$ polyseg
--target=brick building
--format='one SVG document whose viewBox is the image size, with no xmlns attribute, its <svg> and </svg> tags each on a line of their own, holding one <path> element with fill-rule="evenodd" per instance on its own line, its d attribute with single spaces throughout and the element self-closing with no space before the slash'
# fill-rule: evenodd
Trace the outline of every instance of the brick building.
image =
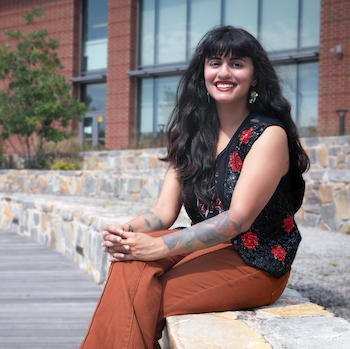
<svg viewBox="0 0 350 349">
<path fill-rule="evenodd" d="M 90 110 L 81 123 L 71 124 L 82 141 L 89 145 L 95 146 L 99 144 L 109 149 L 125 148 L 136 143 L 146 146 L 157 139 L 165 124 L 172 108 L 177 84 L 195 46 L 202 35 L 215 25 L 228 24 L 246 29 L 258 38 L 268 52 L 282 79 L 285 95 L 291 101 L 293 116 L 303 137 L 338 135 L 339 129 L 337 109 L 349 109 L 345 119 L 345 134 L 350 134 L 350 96 L 346 89 L 350 84 L 350 0 L 344 0 L 226 0 L 5 0 L 0 0 L 0 45 L 8 42 L 2 30 L 9 29 L 29 30 L 21 16 L 33 7 L 45 7 L 45 16 L 36 19 L 33 29 L 48 28 L 49 36 L 59 40 L 60 44 L 58 52 L 64 67 L 64 75 L 73 85 L 73 96 L 89 105 Z"/>
</svg>

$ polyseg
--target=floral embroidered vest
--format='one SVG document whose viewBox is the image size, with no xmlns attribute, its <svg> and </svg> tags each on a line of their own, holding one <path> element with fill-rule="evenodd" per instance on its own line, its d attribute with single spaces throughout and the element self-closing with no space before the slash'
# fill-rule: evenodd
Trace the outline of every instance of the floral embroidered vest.
<svg viewBox="0 0 350 349">
<path fill-rule="evenodd" d="M 294 259 L 301 239 L 300 233 L 294 220 L 294 215 L 301 205 L 305 187 L 303 178 L 291 176 L 291 190 L 286 190 L 281 180 L 272 197 L 253 223 L 248 231 L 240 234 L 231 240 L 233 245 L 243 260 L 249 265 L 268 272 L 277 278 L 281 277 L 289 270 Z M 229 144 L 227 164 L 224 183 L 222 202 L 222 210 L 217 207 L 221 205 L 212 206 L 212 215 L 204 217 L 202 213 L 206 210 L 197 203 L 195 210 L 203 216 L 200 220 L 198 214 L 194 216 L 194 210 L 186 209 L 194 223 L 229 209 L 233 192 L 239 177 L 244 160 L 254 143 L 267 127 L 274 125 L 284 126 L 278 120 L 260 115 L 250 114 L 242 124 L 238 131 Z"/>
</svg>

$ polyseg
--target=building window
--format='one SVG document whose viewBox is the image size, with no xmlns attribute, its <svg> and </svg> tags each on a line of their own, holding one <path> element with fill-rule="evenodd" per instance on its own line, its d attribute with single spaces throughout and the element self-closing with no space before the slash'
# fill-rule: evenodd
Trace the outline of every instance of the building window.
<svg viewBox="0 0 350 349">
<path fill-rule="evenodd" d="M 84 149 L 101 148 L 105 147 L 105 122 L 106 100 L 106 82 L 107 60 L 107 47 L 108 41 L 107 37 L 108 19 L 108 0 L 84 0 L 82 3 L 82 17 L 81 56 L 81 63 L 80 76 L 71 80 L 80 84 L 80 98 L 89 108 L 89 113 L 84 116 L 79 128 L 79 138 Z"/>
<path fill-rule="evenodd" d="M 81 90 L 82 100 L 90 109 L 89 113 L 85 115 L 81 123 L 80 128 L 80 132 L 84 150 L 85 149 L 98 148 L 105 146 L 105 121 L 106 99 L 106 83 L 95 83 L 93 84 L 81 84 Z"/>
<path fill-rule="evenodd" d="M 139 115 L 139 141 L 143 146 L 164 145 L 165 128 L 170 114 L 174 106 L 176 90 L 181 76 L 163 76 L 165 77 L 146 78 L 141 80 L 140 92 Z"/>
<path fill-rule="evenodd" d="M 107 46 L 108 38 L 107 40 L 108 18 L 108 0 L 85 0 L 83 3 L 83 27 L 81 65 L 81 72 L 89 72 L 108 68 L 107 67 Z"/>
<path fill-rule="evenodd" d="M 262 44 L 283 80 L 283 89 L 292 104 L 292 113 L 302 136 L 313 136 L 317 127 L 319 30 L 320 26 L 320 0 L 247 0 L 243 2 L 238 0 L 140 0 L 140 39 L 138 71 L 130 72 L 130 75 L 137 77 L 139 84 L 139 117 L 138 128 L 139 138 L 157 134 L 159 121 L 166 122 L 174 104 L 174 94 L 169 95 L 164 109 L 163 100 L 159 95 L 158 86 L 162 80 L 170 79 L 171 91 L 175 91 L 173 83 L 178 81 L 198 42 L 205 33 L 216 25 L 224 24 L 242 28 L 254 35 Z M 163 105 L 163 111 L 159 113 Z"/>
</svg>

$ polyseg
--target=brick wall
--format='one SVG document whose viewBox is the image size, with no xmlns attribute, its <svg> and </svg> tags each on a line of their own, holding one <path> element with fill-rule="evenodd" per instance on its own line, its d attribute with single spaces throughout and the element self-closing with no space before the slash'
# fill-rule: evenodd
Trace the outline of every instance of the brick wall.
<svg viewBox="0 0 350 349">
<path fill-rule="evenodd" d="M 16 44 L 15 40 L 9 42 L 3 31 L 7 29 L 18 29 L 25 32 L 32 30 L 48 29 L 49 37 L 59 40 L 59 44 L 58 55 L 64 67 L 62 74 L 68 79 L 73 76 L 77 76 L 79 67 L 79 27 L 80 5 L 80 0 L 10 0 L 0 0 L 0 44 L 4 44 L 9 43 L 13 48 Z M 34 7 L 40 7 L 45 9 L 45 13 L 43 17 L 36 17 L 34 25 L 30 28 L 25 22 L 23 15 Z M 78 86 L 74 86 L 73 95 L 76 99 L 78 96 Z M 13 153 L 12 149 L 7 143 L 6 153 Z M 78 124 L 74 122 L 72 126 L 75 130 Z M 16 138 L 11 139 L 17 146 Z"/>
<path fill-rule="evenodd" d="M 107 93 L 106 128 L 106 149 L 112 149 L 125 148 L 133 142 L 135 130 L 135 108 L 136 88 L 135 79 L 128 76 L 125 72 L 136 69 L 136 41 L 137 19 L 137 0 L 123 0 L 113 1 L 109 0 L 108 11 L 108 60 Z"/>
<path fill-rule="evenodd" d="M 320 49 L 319 72 L 319 108 L 318 131 L 318 136 L 322 137 L 327 136 L 338 135 L 339 125 L 336 109 L 345 108 L 349 110 L 345 119 L 345 134 L 350 134 L 350 95 L 348 91 L 350 84 L 350 1 L 346 0 L 321 0 L 321 7 Z M 342 45 L 343 53 L 342 58 L 335 52 L 331 52 L 332 48 L 335 51 L 336 45 Z"/>
</svg>

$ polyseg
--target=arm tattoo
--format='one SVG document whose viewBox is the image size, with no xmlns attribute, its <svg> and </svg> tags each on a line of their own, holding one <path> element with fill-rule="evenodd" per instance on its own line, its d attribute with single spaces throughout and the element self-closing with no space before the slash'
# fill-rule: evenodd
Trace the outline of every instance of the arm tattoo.
<svg viewBox="0 0 350 349">
<path fill-rule="evenodd" d="M 128 231 L 129 232 L 133 232 L 134 231 L 132 226 L 129 224 Z"/>
<path fill-rule="evenodd" d="M 155 214 L 151 211 L 147 211 L 143 214 L 144 218 L 144 222 L 147 227 L 155 230 L 159 230 L 165 227 L 161 219 Z"/>
<path fill-rule="evenodd" d="M 202 249 L 216 245 L 220 243 L 225 242 L 240 234 L 242 227 L 242 223 L 238 213 L 234 211 L 226 211 L 214 217 L 185 229 L 177 231 L 168 235 L 162 236 L 163 242 L 165 243 L 169 250 L 173 249 L 177 246 L 187 248 L 194 250 Z"/>
</svg>

